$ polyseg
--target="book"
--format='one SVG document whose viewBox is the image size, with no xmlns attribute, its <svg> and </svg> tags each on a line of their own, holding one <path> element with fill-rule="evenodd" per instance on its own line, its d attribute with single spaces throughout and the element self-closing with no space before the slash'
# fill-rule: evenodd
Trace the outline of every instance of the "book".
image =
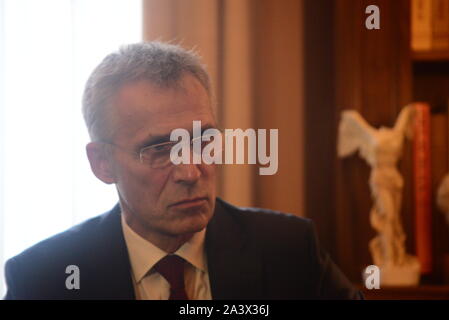
<svg viewBox="0 0 449 320">
<path fill-rule="evenodd" d="M 422 274 L 429 274 L 432 270 L 432 215 L 431 192 L 431 161 L 430 156 L 431 152 L 430 139 L 430 106 L 426 103 L 415 103 L 415 112 L 413 146 L 413 162 L 414 172 L 413 176 L 414 184 L 415 225 L 415 237 L 416 255 L 420 263 Z"/>
<path fill-rule="evenodd" d="M 411 11 L 411 45 L 413 50 L 417 51 L 421 51 L 430 50 L 432 47 L 432 4 L 433 0 L 412 0 Z"/>
<path fill-rule="evenodd" d="M 431 48 L 437 50 L 449 50 L 449 0 L 432 0 L 432 41 Z"/>
</svg>

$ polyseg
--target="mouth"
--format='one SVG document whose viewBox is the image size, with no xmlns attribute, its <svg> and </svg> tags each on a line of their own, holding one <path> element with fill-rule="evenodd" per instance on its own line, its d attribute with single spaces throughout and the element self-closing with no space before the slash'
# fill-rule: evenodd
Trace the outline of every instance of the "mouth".
<svg viewBox="0 0 449 320">
<path fill-rule="evenodd" d="M 185 199 L 181 201 L 171 204 L 170 207 L 183 208 L 193 207 L 197 206 L 201 206 L 205 204 L 207 202 L 208 198 L 206 197 L 197 197 L 195 198 Z"/>
</svg>

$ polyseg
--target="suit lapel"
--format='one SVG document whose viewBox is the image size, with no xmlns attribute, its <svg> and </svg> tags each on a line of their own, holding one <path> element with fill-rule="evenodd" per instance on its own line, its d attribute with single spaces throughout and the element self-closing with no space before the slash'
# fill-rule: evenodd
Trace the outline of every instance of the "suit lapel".
<svg viewBox="0 0 449 320">
<path fill-rule="evenodd" d="M 117 204 L 112 210 L 101 217 L 99 232 L 99 249 L 95 256 L 95 269 L 97 272 L 93 273 L 94 276 L 87 283 L 91 282 L 92 286 L 89 291 L 89 296 L 93 296 L 94 299 L 135 299 L 134 289 L 131 274 L 131 268 L 126 245 L 121 226 L 120 208 Z"/>
<path fill-rule="evenodd" d="M 249 240 L 246 230 L 238 211 L 232 211 L 222 200 L 217 198 L 215 211 L 213 217 L 209 223 L 206 234 L 206 250 L 208 262 L 209 277 L 211 286 L 212 299 L 257 299 L 262 297 L 262 282 L 261 284 L 262 268 L 261 258 L 258 253 L 257 246 Z"/>
</svg>

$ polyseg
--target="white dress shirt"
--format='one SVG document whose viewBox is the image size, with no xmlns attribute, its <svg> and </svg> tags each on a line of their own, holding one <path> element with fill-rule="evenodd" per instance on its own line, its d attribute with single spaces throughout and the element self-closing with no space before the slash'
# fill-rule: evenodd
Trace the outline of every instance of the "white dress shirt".
<svg viewBox="0 0 449 320">
<path fill-rule="evenodd" d="M 152 269 L 155 264 L 161 259 L 168 254 L 133 231 L 126 222 L 122 213 L 121 218 L 122 228 L 129 255 L 131 265 L 134 288 L 137 300 L 168 300 L 170 292 L 170 285 L 162 275 Z M 174 254 L 178 255 L 187 261 L 185 271 L 185 288 L 187 296 L 192 300 L 211 300 L 211 295 L 206 255 L 204 243 L 206 229 L 197 233 L 187 242 L 182 245 Z"/>
</svg>

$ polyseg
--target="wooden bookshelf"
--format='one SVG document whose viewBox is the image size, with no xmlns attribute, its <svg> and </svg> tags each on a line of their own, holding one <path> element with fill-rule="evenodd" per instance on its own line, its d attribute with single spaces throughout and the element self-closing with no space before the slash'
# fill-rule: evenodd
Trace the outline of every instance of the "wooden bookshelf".
<svg viewBox="0 0 449 320">
<path fill-rule="evenodd" d="M 365 294 L 369 299 L 449 299 L 449 271 L 443 260 L 445 255 L 449 254 L 449 226 L 435 204 L 436 191 L 443 176 L 449 172 L 449 117 L 448 113 L 449 83 L 449 50 L 424 52 L 412 52 L 410 37 L 410 0 L 373 0 L 370 4 L 376 4 L 384 14 L 381 28 L 375 31 L 364 28 L 366 2 L 350 0 L 334 1 L 331 9 L 322 1 L 324 9 L 332 11 L 333 47 L 319 53 L 324 56 L 321 65 L 332 63 L 326 72 L 314 73 L 316 79 L 333 79 L 330 86 L 319 85 L 320 95 L 327 94 L 334 111 L 330 117 L 324 117 L 320 104 L 307 103 L 306 125 L 306 140 L 309 145 L 306 154 L 306 214 L 315 221 L 320 237 L 333 258 L 346 275 L 355 283 L 361 282 L 361 270 L 372 262 L 367 243 L 376 235 L 369 222 L 372 199 L 368 185 L 370 169 L 363 160 L 356 157 L 341 160 L 336 157 L 336 138 L 325 131 L 317 129 L 311 133 L 313 128 L 332 128 L 333 132 L 337 131 L 342 109 L 354 109 L 359 111 L 369 123 L 377 127 L 393 125 L 402 107 L 414 101 L 428 101 L 432 108 L 431 161 L 432 175 L 432 245 L 433 267 L 432 272 L 422 277 L 421 286 L 414 288 L 385 288 L 380 291 L 370 291 Z M 406 236 L 406 248 L 408 253 L 415 254 L 415 217 L 413 197 L 413 143 L 406 141 L 399 167 L 404 183 L 401 218 Z M 313 53 L 305 65 L 315 66 L 318 54 Z M 316 141 L 329 141 L 329 143 L 317 145 Z M 314 24 L 312 30 L 324 30 Z M 334 156 L 333 165 L 328 159 Z M 317 163 L 321 165 L 321 170 L 317 170 Z M 312 13 L 311 17 L 321 16 Z"/>
<path fill-rule="evenodd" d="M 444 258 L 449 252 L 449 227 L 442 214 L 436 204 L 436 196 L 439 185 L 444 177 L 449 171 L 449 116 L 448 112 L 449 94 L 449 51 L 421 51 L 419 52 L 412 52 L 412 58 L 411 62 L 412 72 L 412 92 L 414 101 L 425 101 L 429 103 L 431 107 L 431 178 L 432 208 L 432 236 L 433 246 L 432 255 L 434 259 L 432 277 L 434 284 L 442 284 L 448 281 L 447 276 L 449 272 L 447 263 L 444 262 Z"/>
</svg>

